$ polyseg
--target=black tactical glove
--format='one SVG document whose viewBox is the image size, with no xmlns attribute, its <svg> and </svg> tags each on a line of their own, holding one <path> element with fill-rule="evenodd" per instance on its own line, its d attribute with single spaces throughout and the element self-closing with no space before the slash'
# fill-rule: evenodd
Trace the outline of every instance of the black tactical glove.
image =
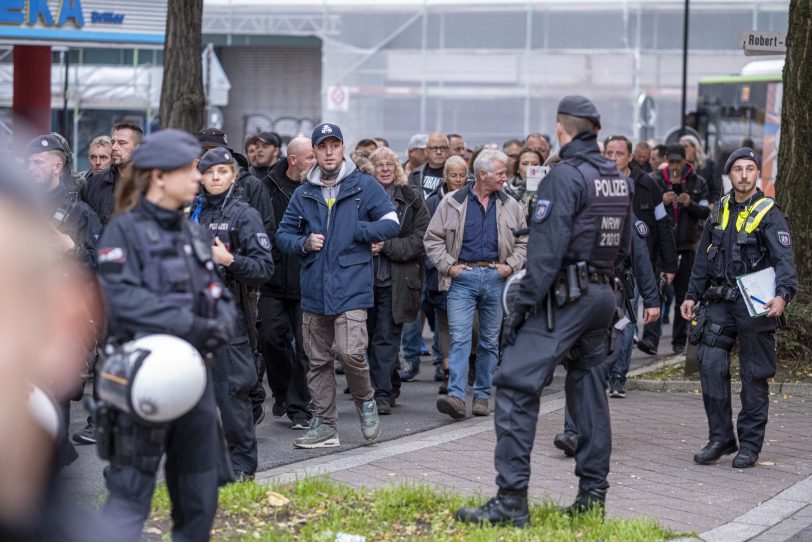
<svg viewBox="0 0 812 542">
<path fill-rule="evenodd" d="M 501 344 L 502 348 L 513 345 L 515 343 L 518 332 L 526 320 L 527 312 L 523 310 L 518 310 L 514 309 L 505 320 Z"/>
<path fill-rule="evenodd" d="M 188 335 L 189 342 L 199 350 L 204 355 L 213 354 L 222 347 L 229 341 L 229 335 L 222 324 L 218 320 L 198 317 L 195 317 L 192 327 Z"/>
</svg>

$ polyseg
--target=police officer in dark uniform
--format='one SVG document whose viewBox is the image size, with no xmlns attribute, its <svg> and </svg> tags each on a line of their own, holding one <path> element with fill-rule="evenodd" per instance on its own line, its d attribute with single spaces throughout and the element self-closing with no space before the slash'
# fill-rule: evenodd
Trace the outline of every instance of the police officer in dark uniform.
<svg viewBox="0 0 812 542">
<path fill-rule="evenodd" d="M 768 416 L 769 394 L 768 381 L 776 372 L 775 330 L 786 306 L 796 293 L 798 282 L 792 254 L 790 230 L 785 216 L 772 199 L 765 196 L 757 186 L 760 170 L 759 158 L 751 148 L 743 147 L 732 153 L 723 170 L 731 179 L 732 190 L 720 200 L 704 229 L 685 300 L 680 307 L 683 318 L 691 321 L 691 341 L 699 344 L 696 356 L 700 371 L 704 404 L 709 426 L 709 443 L 693 457 L 698 464 L 714 463 L 724 455 L 739 451 L 732 463 L 733 468 L 751 467 L 756 463 L 763 444 Z M 760 300 L 751 297 L 750 303 L 759 311 L 768 310 L 766 315 L 752 318 L 736 282 L 737 277 L 769 268 L 775 271 L 775 298 Z M 738 445 L 733 431 L 729 363 L 730 352 L 738 338 L 739 348 L 742 407 L 737 420 Z M 698 302 L 704 302 L 696 316 L 692 314 Z"/>
<path fill-rule="evenodd" d="M 67 166 L 66 150 L 57 137 L 51 135 L 36 136 L 29 143 L 26 150 L 29 173 L 34 181 L 48 191 L 46 201 L 51 218 L 51 223 L 59 234 L 58 243 L 64 250 L 67 255 L 73 257 L 87 269 L 94 269 L 96 265 L 96 247 L 100 237 L 102 228 L 98 216 L 89 206 L 80 200 L 77 192 L 66 187 L 63 180 Z"/>
<path fill-rule="evenodd" d="M 95 212 L 86 204 L 79 199 L 77 191 L 66 186 L 66 181 L 69 177 L 67 151 L 59 138 L 51 134 L 34 137 L 27 146 L 26 153 L 29 177 L 44 193 L 43 201 L 50 218 L 52 229 L 53 244 L 59 253 L 79 264 L 82 270 L 76 275 L 87 295 L 88 308 L 94 306 L 92 300 L 98 301 L 98 285 L 95 280 L 94 272 L 97 258 L 97 244 L 101 235 L 102 226 Z M 68 439 L 68 433 L 64 432 L 60 435 L 57 462 L 60 467 L 68 465 L 78 458 L 78 454 Z M 70 424 L 70 401 L 66 401 L 60 406 L 66 424 Z M 75 390 L 77 400 L 82 394 L 82 386 L 80 381 Z M 94 349 L 95 344 L 91 342 L 83 345 L 88 352 Z M 88 321 L 94 320 L 88 311 Z"/>
<path fill-rule="evenodd" d="M 235 195 L 238 166 L 231 151 L 223 147 L 215 147 L 203 155 L 197 167 L 203 176 L 201 195 L 196 199 L 191 219 L 205 227 L 212 250 L 214 262 L 219 265 L 226 284 L 237 301 L 237 334 L 228 346 L 220 351 L 212 365 L 215 393 L 229 447 L 236 480 L 243 481 L 253 478 L 257 468 L 257 446 L 253 417 L 253 410 L 249 393 L 255 385 L 258 377 L 253 354 L 257 342 L 256 317 L 256 289 L 271 278 L 274 266 L 271 251 L 271 241 L 264 229 L 259 213 L 255 209 Z"/>
<path fill-rule="evenodd" d="M 201 176 L 194 164 L 202 150 L 196 139 L 186 132 L 169 129 L 153 133 L 143 140 L 133 154 L 134 174 L 118 189 L 116 204 L 117 215 L 107 224 L 99 248 L 99 272 L 107 303 L 110 335 L 121 342 L 153 333 L 172 334 L 187 341 L 208 357 L 225 345 L 233 333 L 235 310 L 218 276 L 211 258 L 211 248 L 199 228 L 184 217 L 181 209 L 197 195 Z M 108 498 L 101 513 L 119 526 L 120 541 L 139 540 L 155 485 L 155 475 L 164 453 L 167 486 L 173 505 L 173 540 L 207 540 L 216 510 L 218 482 L 224 481 L 231 472 L 222 471 L 225 461 L 212 382 L 209 377 L 202 398 L 190 412 L 166 425 L 143 425 L 132 416 L 115 410 L 111 420 L 101 420 L 97 427 L 98 447 L 110 448 L 110 465 L 107 475 Z M 111 439 L 106 442 L 104 426 L 112 422 Z"/>
<path fill-rule="evenodd" d="M 608 481 L 611 436 L 608 404 L 605 392 L 606 371 L 602 364 L 606 357 L 609 332 L 615 313 L 614 270 L 630 251 L 632 193 L 628 179 L 620 174 L 614 162 L 602 157 L 596 139 L 601 119 L 592 102 L 581 96 L 567 96 L 559 103 L 556 129 L 563 161 L 554 166 L 539 188 L 530 226 L 527 267 L 503 333 L 503 364 L 493 380 L 497 387 L 495 404 L 497 496 L 478 508 L 462 508 L 455 513 L 458 521 L 504 523 L 521 526 L 528 522 L 527 488 L 530 474 L 530 460 L 543 385 L 560 362 L 567 368 L 566 387 L 567 404 L 582 437 L 576 455 L 576 474 L 580 479 L 578 496 L 567 512 L 574 515 L 592 507 L 603 508 Z"/>
</svg>

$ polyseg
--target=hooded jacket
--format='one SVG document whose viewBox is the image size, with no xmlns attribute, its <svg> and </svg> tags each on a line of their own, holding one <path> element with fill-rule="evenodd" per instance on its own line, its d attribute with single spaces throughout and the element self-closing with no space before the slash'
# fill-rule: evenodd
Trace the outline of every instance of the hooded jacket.
<svg viewBox="0 0 812 542">
<path fill-rule="evenodd" d="M 709 215 L 709 193 L 706 181 L 703 177 L 697 175 L 692 164 L 686 161 L 679 181 L 675 182 L 671 179 L 668 168 L 660 169 L 654 178 L 663 192 L 674 191 L 674 184 L 681 184 L 681 192 L 689 194 L 691 201 L 688 205 L 676 204 L 665 205 L 666 212 L 673 218 L 675 225 L 675 238 L 677 251 L 695 250 L 702 234 L 703 222 Z"/>
<path fill-rule="evenodd" d="M 283 252 L 302 255 L 300 276 L 302 293 L 302 310 L 323 315 L 338 315 L 351 310 L 371 308 L 374 303 L 373 289 L 374 281 L 371 243 L 395 238 L 401 230 L 396 211 L 382 187 L 374 178 L 358 170 L 349 158 L 345 157 L 340 169 L 337 182 L 329 188 L 322 183 L 319 166 L 314 166 L 307 175 L 307 182 L 295 190 L 277 231 L 277 244 Z M 325 235 L 324 247 L 316 252 L 306 252 L 305 243 L 311 232 Z"/>
</svg>

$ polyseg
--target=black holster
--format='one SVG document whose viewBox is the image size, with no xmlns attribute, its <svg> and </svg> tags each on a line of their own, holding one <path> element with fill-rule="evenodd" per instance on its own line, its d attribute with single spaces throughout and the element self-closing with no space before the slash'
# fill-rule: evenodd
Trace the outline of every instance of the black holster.
<svg viewBox="0 0 812 542">
<path fill-rule="evenodd" d="M 701 302 L 694 310 L 693 316 L 689 324 L 688 342 L 693 345 L 697 345 L 701 342 L 703 333 L 707 322 L 707 304 Z"/>
<path fill-rule="evenodd" d="M 105 403 L 101 401 L 97 402 L 91 397 L 87 397 L 85 401 L 85 407 L 91 414 L 93 418 L 97 452 L 100 458 L 104 460 L 110 460 L 113 452 L 113 428 L 115 420 L 115 410 L 111 408 Z"/>
</svg>

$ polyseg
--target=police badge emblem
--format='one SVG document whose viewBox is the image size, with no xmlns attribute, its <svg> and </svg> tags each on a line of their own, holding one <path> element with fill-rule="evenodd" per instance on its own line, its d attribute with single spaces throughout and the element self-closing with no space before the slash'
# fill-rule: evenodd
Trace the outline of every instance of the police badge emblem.
<svg viewBox="0 0 812 542">
<path fill-rule="evenodd" d="M 271 250 L 271 244 L 268 235 L 264 233 L 257 233 L 256 235 L 258 240 L 261 247 L 267 250 Z"/>
<path fill-rule="evenodd" d="M 777 231 L 777 237 L 778 241 L 782 246 L 786 247 L 790 247 L 791 243 L 791 237 L 789 232 L 783 231 Z"/>
<path fill-rule="evenodd" d="M 534 212 L 533 217 L 534 222 L 539 223 L 543 222 L 549 215 L 550 209 L 552 205 L 551 201 L 547 200 L 543 200 L 539 199 L 541 200 L 537 200 Z"/>
<path fill-rule="evenodd" d="M 636 220 L 634 224 L 636 230 L 640 237 L 644 238 L 648 236 L 649 232 L 649 229 L 645 222 L 641 220 Z"/>
</svg>

